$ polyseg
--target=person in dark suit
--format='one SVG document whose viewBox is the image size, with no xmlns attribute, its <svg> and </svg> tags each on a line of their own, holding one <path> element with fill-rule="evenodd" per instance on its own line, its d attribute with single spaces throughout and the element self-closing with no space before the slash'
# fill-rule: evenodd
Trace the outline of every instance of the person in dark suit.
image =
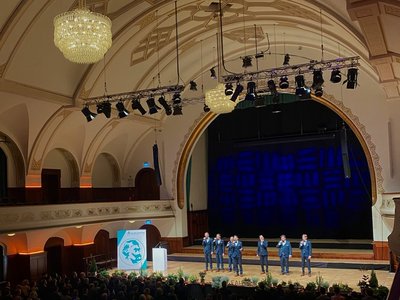
<svg viewBox="0 0 400 300">
<path fill-rule="evenodd" d="M 261 236 L 260 234 L 257 249 L 257 255 L 260 259 L 261 270 L 261 274 L 263 274 L 266 272 L 268 272 L 268 251 L 267 249 L 268 245 L 268 241 L 265 240 L 262 234 Z"/>
<path fill-rule="evenodd" d="M 280 240 L 276 247 L 279 248 L 279 254 L 278 252 L 280 259 L 281 271 L 282 275 L 285 274 L 289 274 L 289 260 L 292 256 L 292 248 L 290 242 L 287 240 L 285 235 L 280 235 Z"/>
<path fill-rule="evenodd" d="M 308 241 L 308 237 L 307 234 L 303 234 L 299 246 L 301 253 L 302 272 L 302 276 L 306 275 L 305 274 L 305 267 L 307 264 L 308 274 L 310 277 L 311 275 L 311 263 L 312 249 L 312 245 L 310 241 Z"/>
<path fill-rule="evenodd" d="M 223 258 L 224 254 L 224 242 L 221 238 L 221 234 L 217 234 L 215 239 L 214 240 L 214 251 L 216 255 L 217 272 L 221 271 L 219 270 L 224 270 Z"/>
<path fill-rule="evenodd" d="M 207 232 L 205 232 L 202 243 L 205 259 L 205 271 L 208 271 L 208 265 L 210 268 L 211 271 L 212 269 L 212 257 L 213 251 L 212 253 L 213 244 L 213 240 L 209 237 L 209 233 Z"/>
<path fill-rule="evenodd" d="M 235 273 L 236 271 L 236 276 L 241 276 L 243 275 L 242 260 L 242 253 L 243 249 L 242 247 L 242 243 L 239 239 L 237 235 L 234 235 L 234 244 L 232 258 L 233 256 L 234 268 Z"/>
<path fill-rule="evenodd" d="M 227 244 L 226 247 L 228 250 L 228 259 L 229 271 L 230 273 L 233 269 L 233 257 L 232 257 L 234 249 L 234 237 L 232 236 L 231 235 L 230 239 Z"/>
</svg>

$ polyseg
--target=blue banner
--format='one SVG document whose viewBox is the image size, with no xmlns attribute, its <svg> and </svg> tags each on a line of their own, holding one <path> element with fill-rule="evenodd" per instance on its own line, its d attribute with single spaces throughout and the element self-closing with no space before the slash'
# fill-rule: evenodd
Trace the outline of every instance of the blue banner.
<svg viewBox="0 0 400 300">
<path fill-rule="evenodd" d="M 119 230 L 117 233 L 117 268 L 120 270 L 136 270 L 147 269 L 147 260 L 146 237 L 146 230 Z"/>
</svg>

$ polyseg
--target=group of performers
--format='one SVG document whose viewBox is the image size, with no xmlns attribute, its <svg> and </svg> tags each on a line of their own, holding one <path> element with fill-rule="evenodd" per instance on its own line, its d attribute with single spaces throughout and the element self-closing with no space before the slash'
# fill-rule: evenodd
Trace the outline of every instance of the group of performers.
<svg viewBox="0 0 400 300">
<path fill-rule="evenodd" d="M 224 264 L 223 259 L 226 247 L 228 255 L 229 272 L 235 271 L 236 276 L 243 275 L 242 258 L 243 246 L 237 235 L 231 236 L 226 246 L 219 233 L 213 240 L 210 236 L 208 232 L 205 232 L 202 243 L 204 251 L 205 261 L 205 271 L 213 270 L 213 265 L 212 256 L 215 252 L 217 272 L 224 271 Z M 292 256 L 292 249 L 290 241 L 287 240 L 285 235 L 281 235 L 280 240 L 276 246 L 279 249 L 278 254 L 280 259 L 281 273 L 283 274 L 289 274 L 289 260 Z M 312 245 L 308 239 L 307 234 L 303 234 L 299 246 L 301 255 L 302 275 L 303 277 L 305 274 L 305 270 L 307 267 L 308 275 L 311 276 L 311 267 Z M 256 255 L 260 258 L 261 274 L 268 272 L 268 240 L 267 242 L 261 234 L 258 241 Z"/>
</svg>

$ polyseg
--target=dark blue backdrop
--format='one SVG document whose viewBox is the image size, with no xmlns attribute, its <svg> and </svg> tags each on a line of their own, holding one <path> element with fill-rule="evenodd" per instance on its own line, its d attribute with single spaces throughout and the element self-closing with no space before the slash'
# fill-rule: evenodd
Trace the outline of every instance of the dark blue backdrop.
<svg viewBox="0 0 400 300">
<path fill-rule="evenodd" d="M 243 237 L 256 237 L 260 234 L 269 237 L 277 237 L 283 233 L 289 236 L 299 237 L 303 232 L 307 232 L 311 238 L 344 239 L 350 238 L 365 239 L 372 239 L 370 181 L 370 177 L 367 162 L 361 146 L 352 132 L 349 131 L 348 142 L 352 179 L 345 179 L 339 137 L 331 139 L 285 143 L 251 145 L 220 142 L 211 125 L 209 132 L 209 190 L 208 199 L 209 225 L 211 233 L 220 232 L 225 236 L 237 234 Z"/>
</svg>

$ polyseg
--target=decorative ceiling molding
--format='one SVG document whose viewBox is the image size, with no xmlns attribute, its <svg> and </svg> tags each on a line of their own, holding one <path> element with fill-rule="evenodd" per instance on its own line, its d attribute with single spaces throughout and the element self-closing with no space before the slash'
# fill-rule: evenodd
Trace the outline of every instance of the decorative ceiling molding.
<svg viewBox="0 0 400 300">
<path fill-rule="evenodd" d="M 5 78 L 0 78 L 0 91 L 3 92 L 14 94 L 43 101 L 45 101 L 62 105 L 73 105 L 73 99 L 67 96 L 54 93 L 54 92 L 49 91 L 26 85 L 16 82 L 4 79 Z"/>
<path fill-rule="evenodd" d="M 231 30 L 224 32 L 224 36 L 232 40 L 243 44 L 248 43 L 251 39 L 253 43 L 256 36 L 257 42 L 261 42 L 262 41 L 266 38 L 266 34 L 264 32 L 262 27 L 257 25 L 255 29 L 254 26 L 247 26 L 244 28 L 240 28 Z"/>
<path fill-rule="evenodd" d="M 391 38 L 398 39 L 397 35 L 394 37 L 389 34 L 382 25 L 381 19 L 387 15 L 393 16 L 399 18 L 398 22 L 400 22 L 400 3 L 397 1 L 382 1 L 378 0 L 362 1 L 347 0 L 347 9 L 352 20 L 358 21 L 365 37 L 367 46 L 370 54 L 370 62 L 375 68 L 381 82 L 381 86 L 385 92 L 388 100 L 400 100 L 400 78 L 396 77 L 396 74 L 400 74 L 400 66 L 398 62 L 400 53 L 391 53 L 388 49 L 387 40 Z"/>
</svg>

